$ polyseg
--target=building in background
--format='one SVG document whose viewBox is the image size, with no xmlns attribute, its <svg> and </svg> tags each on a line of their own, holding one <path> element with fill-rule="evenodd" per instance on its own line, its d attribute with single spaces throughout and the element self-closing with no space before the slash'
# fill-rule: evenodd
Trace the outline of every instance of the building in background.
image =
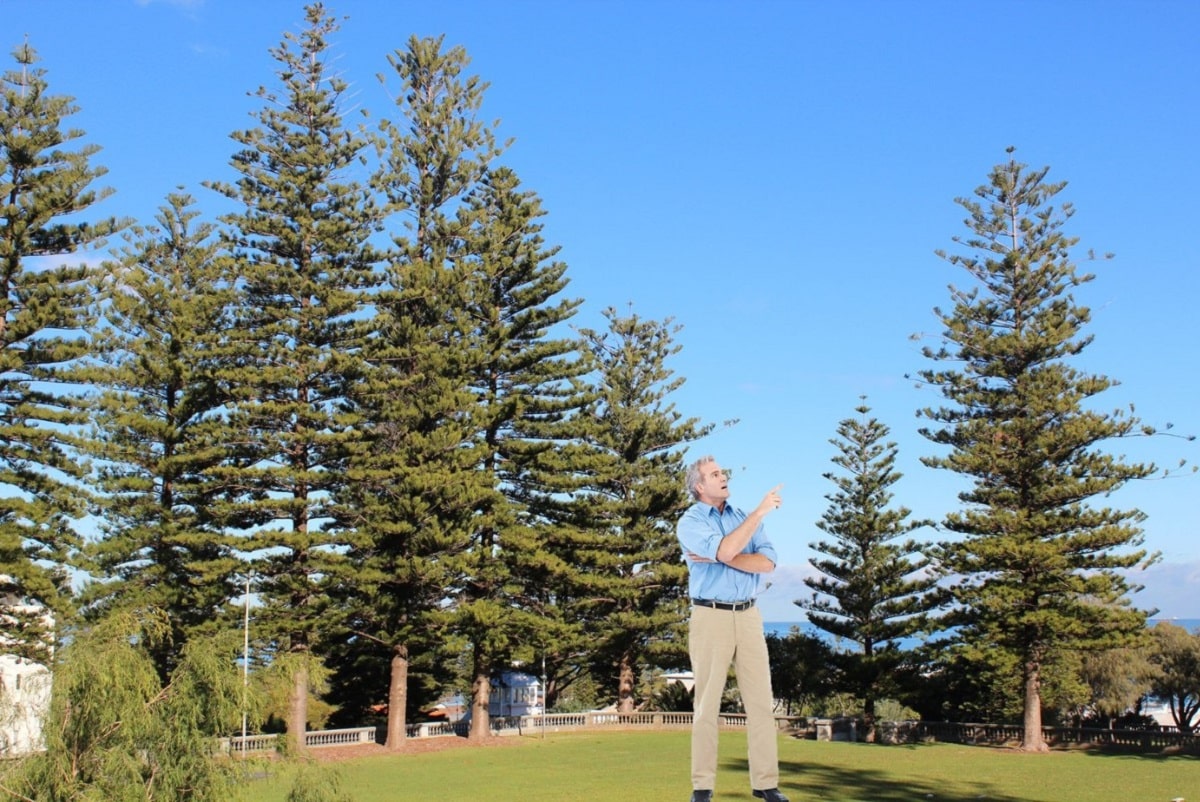
<svg viewBox="0 0 1200 802">
<path fill-rule="evenodd" d="M 492 690 L 489 700 L 489 715 L 500 717 L 538 715 L 542 715 L 542 703 L 540 682 L 536 677 L 517 671 L 505 671 L 492 679 Z"/>
</svg>

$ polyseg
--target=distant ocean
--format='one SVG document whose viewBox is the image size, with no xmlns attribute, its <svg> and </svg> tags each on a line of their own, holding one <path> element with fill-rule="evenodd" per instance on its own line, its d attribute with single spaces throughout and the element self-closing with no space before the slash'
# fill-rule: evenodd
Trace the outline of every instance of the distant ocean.
<svg viewBox="0 0 1200 802">
<path fill-rule="evenodd" d="M 829 637 L 815 627 L 808 620 L 789 622 L 764 622 L 764 629 L 767 634 L 774 634 L 782 637 L 788 635 L 793 627 L 799 628 L 801 632 L 819 637 Z M 1183 628 L 1192 633 L 1200 632 L 1200 619 L 1186 619 L 1178 618 L 1164 619 L 1157 618 L 1149 620 L 1148 624 L 1152 627 L 1161 622 L 1170 623 Z M 905 646 L 911 645 L 907 643 L 901 644 Z"/>
</svg>

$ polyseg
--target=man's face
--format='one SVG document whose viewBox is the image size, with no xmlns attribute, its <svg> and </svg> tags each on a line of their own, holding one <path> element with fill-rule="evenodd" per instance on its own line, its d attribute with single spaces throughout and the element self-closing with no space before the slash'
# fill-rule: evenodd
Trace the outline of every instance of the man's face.
<svg viewBox="0 0 1200 802">
<path fill-rule="evenodd" d="M 729 498 L 728 478 L 725 472 L 716 461 L 704 464 L 701 470 L 701 479 L 696 486 L 699 500 L 714 506 L 718 506 Z"/>
</svg>

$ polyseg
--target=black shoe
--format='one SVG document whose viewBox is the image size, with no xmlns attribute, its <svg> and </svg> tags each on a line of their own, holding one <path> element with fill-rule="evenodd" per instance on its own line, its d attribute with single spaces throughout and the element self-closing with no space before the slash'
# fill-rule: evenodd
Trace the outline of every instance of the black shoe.
<svg viewBox="0 0 1200 802">
<path fill-rule="evenodd" d="M 697 789 L 692 792 L 691 802 L 711 802 L 713 797 L 713 790 Z"/>
<path fill-rule="evenodd" d="M 762 790 L 752 790 L 753 797 L 765 800 L 767 802 L 789 802 L 789 799 L 785 796 L 776 788 Z"/>
</svg>

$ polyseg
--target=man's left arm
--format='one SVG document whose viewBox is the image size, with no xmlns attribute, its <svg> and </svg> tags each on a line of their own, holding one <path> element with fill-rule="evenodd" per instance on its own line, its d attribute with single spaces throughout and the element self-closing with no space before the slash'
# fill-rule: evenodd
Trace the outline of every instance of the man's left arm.
<svg viewBox="0 0 1200 802">
<path fill-rule="evenodd" d="M 738 554 L 726 563 L 729 567 L 748 573 L 769 573 L 775 570 L 775 559 L 764 552 L 744 552 Z"/>
<path fill-rule="evenodd" d="M 760 526 L 751 538 L 748 550 L 736 555 L 730 560 L 726 564 L 738 570 L 750 573 L 769 573 L 775 570 L 778 560 L 776 550 L 765 534 L 764 529 Z"/>
</svg>

